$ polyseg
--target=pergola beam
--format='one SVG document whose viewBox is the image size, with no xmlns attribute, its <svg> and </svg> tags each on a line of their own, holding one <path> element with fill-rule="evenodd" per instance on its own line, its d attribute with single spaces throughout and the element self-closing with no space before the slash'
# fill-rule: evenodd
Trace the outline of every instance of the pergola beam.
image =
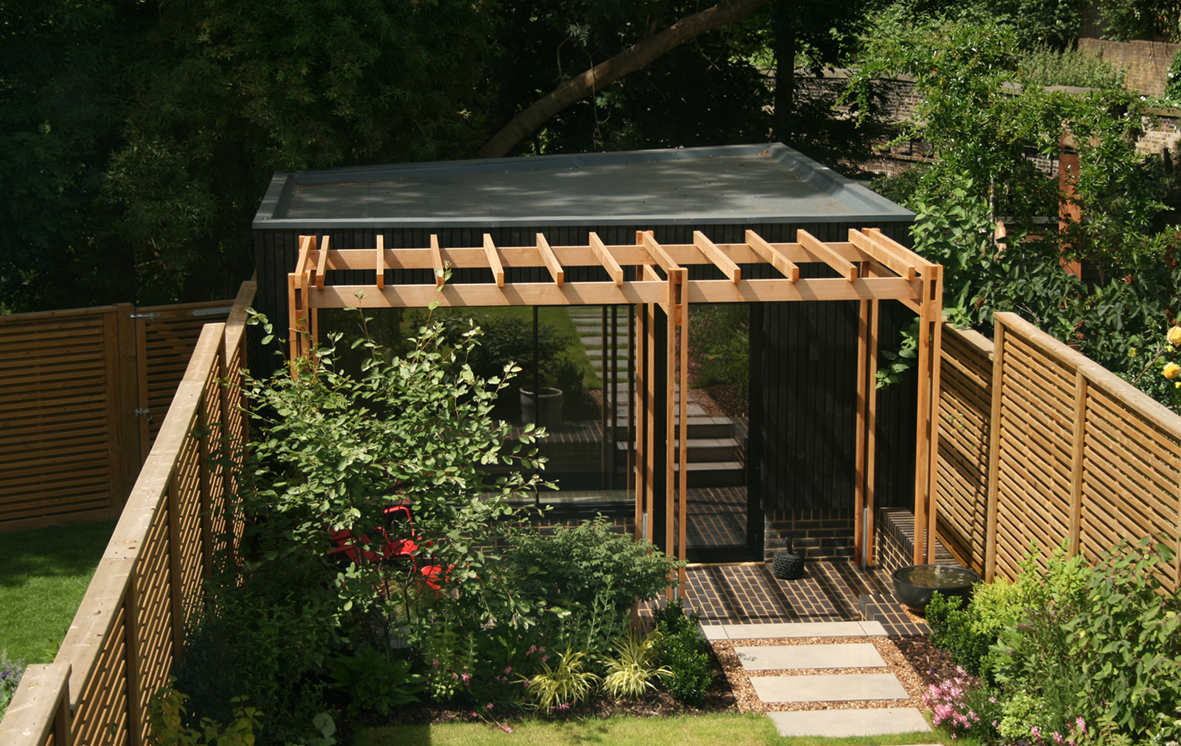
<svg viewBox="0 0 1181 746">
<path fill-rule="evenodd" d="M 624 274 L 620 265 L 595 232 L 589 232 L 589 248 L 594 254 L 597 261 L 607 272 L 616 286 L 621 286 L 624 281 Z"/>
<path fill-rule="evenodd" d="M 741 281 L 741 268 L 700 231 L 693 231 L 694 245 L 720 270 L 733 282 L 737 283 Z"/>
<path fill-rule="evenodd" d="M 484 233 L 483 238 L 484 250 L 497 287 L 503 288 L 505 284 L 505 274 L 503 266 L 498 255 L 497 248 L 490 234 Z"/>
<path fill-rule="evenodd" d="M 564 285 L 565 277 L 565 272 L 545 237 L 542 233 L 537 233 L 536 236 L 538 250 L 556 285 L 560 287 Z"/>
<path fill-rule="evenodd" d="M 800 267 L 790 260 L 777 248 L 765 240 L 752 230 L 747 230 L 745 234 L 747 246 L 753 251 L 764 261 L 772 265 L 787 279 L 792 282 L 798 281 L 800 277 Z"/>
<path fill-rule="evenodd" d="M 858 280 L 859 272 L 857 266 L 852 262 L 837 253 L 831 248 L 801 228 L 797 233 L 797 240 L 805 249 L 809 250 L 835 271 L 851 282 Z"/>
</svg>

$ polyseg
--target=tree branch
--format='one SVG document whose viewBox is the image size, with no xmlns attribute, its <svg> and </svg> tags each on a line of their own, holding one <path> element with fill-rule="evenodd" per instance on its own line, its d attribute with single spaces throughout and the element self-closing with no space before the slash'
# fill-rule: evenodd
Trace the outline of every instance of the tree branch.
<svg viewBox="0 0 1181 746">
<path fill-rule="evenodd" d="M 730 24 L 747 16 L 767 4 L 768 0 L 730 0 L 680 20 L 660 33 L 647 37 L 611 58 L 560 85 L 513 118 L 508 124 L 477 151 L 476 158 L 494 158 L 503 156 L 529 134 L 561 110 L 603 88 L 630 73 L 643 68 L 669 51 L 700 34 L 718 27 Z"/>
</svg>

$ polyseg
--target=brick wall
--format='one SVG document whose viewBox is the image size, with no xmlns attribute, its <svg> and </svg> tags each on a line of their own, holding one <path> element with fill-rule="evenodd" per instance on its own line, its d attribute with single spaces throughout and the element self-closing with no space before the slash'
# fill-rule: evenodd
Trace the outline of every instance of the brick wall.
<svg viewBox="0 0 1181 746">
<path fill-rule="evenodd" d="M 875 567 L 891 574 L 900 568 L 913 564 L 914 538 L 914 516 L 909 510 L 894 508 L 882 508 L 878 511 L 874 533 Z M 936 546 L 936 564 L 962 566 L 939 541 Z"/>
<path fill-rule="evenodd" d="M 1078 44 L 1079 51 L 1099 56 L 1115 66 L 1125 68 L 1125 89 L 1153 97 L 1163 96 L 1168 71 L 1173 57 L 1181 48 L 1181 44 L 1152 41 L 1140 41 L 1122 42 L 1093 38 L 1080 38 Z"/>
<path fill-rule="evenodd" d="M 765 518 L 765 536 L 764 549 L 765 559 L 771 560 L 775 551 L 793 546 L 804 551 L 806 557 L 810 559 L 833 560 L 854 560 L 853 536 L 854 535 L 853 510 L 812 510 L 808 511 L 770 511 Z"/>
</svg>

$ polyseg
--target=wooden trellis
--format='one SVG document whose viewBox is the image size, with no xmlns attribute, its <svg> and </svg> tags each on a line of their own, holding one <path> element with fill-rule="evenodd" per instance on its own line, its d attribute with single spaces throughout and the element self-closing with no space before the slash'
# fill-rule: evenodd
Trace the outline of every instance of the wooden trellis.
<svg viewBox="0 0 1181 746">
<path fill-rule="evenodd" d="M 328 236 L 301 236 L 296 268 L 288 277 L 291 356 L 307 355 L 318 332 L 318 308 L 425 307 L 434 302 L 442 307 L 628 305 L 636 307 L 636 347 L 637 352 L 635 469 L 637 533 L 643 531 L 641 517 L 655 506 L 656 469 L 665 470 L 666 553 L 685 559 L 686 547 L 687 468 L 676 473 L 670 442 L 664 464 L 653 463 L 658 419 L 663 413 L 667 438 L 675 439 L 677 417 L 687 418 L 687 395 L 676 405 L 675 387 L 688 392 L 687 309 L 690 304 L 852 300 L 860 302 L 856 478 L 856 551 L 863 561 L 872 563 L 878 304 L 884 300 L 898 300 L 920 316 L 915 505 L 915 563 L 933 562 L 936 509 L 934 498 L 938 430 L 933 403 L 938 401 L 942 298 L 942 269 L 872 228 L 849 231 L 847 242 L 823 242 L 800 229 L 795 243 L 770 243 L 749 229 L 744 243 L 716 244 L 697 230 L 692 244 L 660 244 L 651 231 L 637 231 L 635 245 L 607 245 L 592 231 L 587 245 L 552 246 L 540 232 L 533 246 L 500 247 L 485 233 L 482 247 L 442 247 L 433 234 L 428 247 L 387 249 L 380 233 L 373 248 L 332 248 Z M 326 273 L 339 269 L 370 273 L 371 280 L 362 285 L 328 285 Z M 429 270 L 434 282 L 398 284 L 386 281 L 390 270 Z M 448 282 L 447 270 L 477 268 L 490 271 L 492 282 Z M 545 268 L 550 280 L 541 282 L 506 281 L 506 269 Z M 572 267 L 602 267 L 607 281 L 567 281 L 566 270 Z M 770 264 L 778 275 L 768 279 L 743 279 L 742 265 Z M 689 280 L 688 266 L 713 265 L 724 279 Z M 836 277 L 802 278 L 801 264 L 825 264 Z M 666 411 L 658 413 L 655 385 L 660 365 L 664 365 Z M 655 350 L 658 309 L 667 325 L 667 350 Z M 679 442 L 680 463 L 687 463 L 687 437 Z M 674 516 L 678 516 L 679 535 L 674 536 Z"/>
</svg>

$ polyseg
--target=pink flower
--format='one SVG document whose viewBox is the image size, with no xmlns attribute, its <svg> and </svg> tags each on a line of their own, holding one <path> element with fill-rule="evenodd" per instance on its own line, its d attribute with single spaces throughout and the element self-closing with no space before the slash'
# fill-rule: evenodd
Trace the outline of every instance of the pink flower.
<svg viewBox="0 0 1181 746">
<path fill-rule="evenodd" d="M 471 676 L 469 673 L 465 672 L 462 676 L 463 683 L 466 685 L 470 684 Z"/>
<path fill-rule="evenodd" d="M 1041 736 L 1040 730 L 1038 726 L 1031 726 L 1031 733 L 1036 740 L 1037 738 L 1040 742 Z"/>
<path fill-rule="evenodd" d="M 1080 733 L 1086 733 L 1086 724 L 1083 718 L 1081 716 L 1076 719 L 1076 726 Z"/>
<path fill-rule="evenodd" d="M 509 733 L 513 733 L 513 729 L 507 725 L 501 724 L 499 726 L 504 732 Z"/>
<path fill-rule="evenodd" d="M 485 709 L 489 711 L 493 710 L 494 704 L 490 702 L 486 704 Z"/>
</svg>

